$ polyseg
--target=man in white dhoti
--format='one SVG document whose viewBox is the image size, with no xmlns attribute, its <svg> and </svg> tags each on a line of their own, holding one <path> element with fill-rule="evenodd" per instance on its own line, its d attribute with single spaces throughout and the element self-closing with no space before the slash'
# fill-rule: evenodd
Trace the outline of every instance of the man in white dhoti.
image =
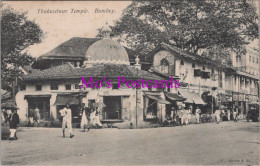
<svg viewBox="0 0 260 166">
<path fill-rule="evenodd" d="M 198 125 L 200 122 L 200 116 L 201 110 L 197 107 L 195 111 L 196 121 Z"/>
<path fill-rule="evenodd" d="M 230 117 L 231 115 L 230 109 L 227 109 L 227 115 L 228 121 L 230 121 Z"/>
<path fill-rule="evenodd" d="M 68 129 L 70 134 L 70 138 L 74 137 L 74 135 L 72 133 L 72 125 L 71 120 L 72 122 L 71 113 L 71 109 L 69 108 L 69 104 L 66 104 L 66 107 L 60 110 L 61 115 L 63 118 L 62 124 L 63 138 L 65 138 L 65 131 L 66 125 Z"/>
<path fill-rule="evenodd" d="M 95 126 L 102 127 L 102 123 L 100 121 L 99 117 L 99 113 L 96 109 L 91 113 L 90 118 L 93 126 Z"/>
<path fill-rule="evenodd" d="M 218 107 L 217 110 L 215 112 L 216 120 L 219 125 L 220 119 L 221 109 L 220 111 Z"/>
<path fill-rule="evenodd" d="M 85 131 L 86 126 L 89 124 L 88 116 L 87 115 L 89 110 L 87 109 L 90 109 L 86 107 L 83 111 L 81 121 L 81 128 L 84 133 Z M 88 132 L 89 130 L 89 125 L 88 127 Z"/>
</svg>

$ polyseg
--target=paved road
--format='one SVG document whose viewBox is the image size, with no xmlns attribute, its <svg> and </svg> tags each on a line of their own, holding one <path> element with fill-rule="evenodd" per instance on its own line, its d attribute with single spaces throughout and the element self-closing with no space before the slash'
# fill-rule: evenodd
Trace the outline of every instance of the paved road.
<svg viewBox="0 0 260 166">
<path fill-rule="evenodd" d="M 220 124 L 211 123 L 207 124 L 191 125 L 180 127 L 171 127 L 147 129 L 118 129 L 98 129 L 83 133 L 78 130 L 74 130 L 75 136 L 73 139 L 67 138 L 63 139 L 61 129 L 33 128 L 20 128 L 18 135 L 20 140 L 14 141 L 3 140 L 1 143 L 2 149 L 2 164 L 43 165 L 53 165 L 57 164 L 68 165 L 86 164 L 93 165 L 99 164 L 104 165 L 124 165 L 128 164 L 135 165 L 146 164 L 167 165 L 209 165 L 232 164 L 236 165 L 255 164 L 259 165 L 259 146 L 260 142 L 259 135 L 260 123 L 256 123 L 240 121 L 238 123 L 230 122 L 224 122 Z"/>
</svg>

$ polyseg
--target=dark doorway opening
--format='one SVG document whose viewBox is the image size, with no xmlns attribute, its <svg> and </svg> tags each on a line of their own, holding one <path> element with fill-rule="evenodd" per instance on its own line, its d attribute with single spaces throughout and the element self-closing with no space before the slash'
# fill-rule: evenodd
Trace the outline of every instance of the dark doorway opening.
<svg viewBox="0 0 260 166">
<path fill-rule="evenodd" d="M 35 110 L 37 106 L 37 109 L 38 107 L 40 113 L 41 119 L 48 120 L 50 120 L 50 97 L 32 97 L 34 98 L 29 98 L 27 99 L 28 103 L 28 109 L 31 110 L 29 109 Z"/>
<path fill-rule="evenodd" d="M 104 104 L 107 106 L 104 109 L 103 116 L 104 118 L 102 119 L 122 119 L 122 115 L 121 96 L 104 96 L 104 100 L 103 98 Z"/>
</svg>

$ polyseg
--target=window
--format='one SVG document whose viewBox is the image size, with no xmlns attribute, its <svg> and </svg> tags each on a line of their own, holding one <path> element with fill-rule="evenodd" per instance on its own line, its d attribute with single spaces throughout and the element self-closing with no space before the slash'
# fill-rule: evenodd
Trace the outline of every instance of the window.
<svg viewBox="0 0 260 166">
<path fill-rule="evenodd" d="M 192 68 L 195 68 L 196 67 L 194 61 L 192 64 Z"/>
<path fill-rule="evenodd" d="M 252 57 L 252 62 L 256 61 L 255 60 L 255 57 Z"/>
<path fill-rule="evenodd" d="M 258 65 L 258 58 L 256 58 L 256 62 Z"/>
<path fill-rule="evenodd" d="M 238 55 L 236 57 L 236 61 L 238 64 L 241 60 L 241 57 L 242 56 Z"/>
<path fill-rule="evenodd" d="M 65 87 L 66 90 L 71 90 L 71 84 L 66 84 Z"/>
<path fill-rule="evenodd" d="M 180 62 L 180 65 L 184 65 L 184 61 L 182 59 Z"/>
<path fill-rule="evenodd" d="M 212 68 L 211 72 L 214 73 L 214 68 Z"/>
<path fill-rule="evenodd" d="M 249 61 L 251 62 L 251 54 L 249 57 Z"/>
<path fill-rule="evenodd" d="M 203 65 L 202 70 L 205 70 L 205 66 L 204 67 Z"/>
<path fill-rule="evenodd" d="M 161 60 L 160 64 L 161 72 L 164 73 L 168 73 L 169 71 L 169 63 L 168 62 L 165 58 Z"/>
<path fill-rule="evenodd" d="M 79 84 L 75 84 L 75 89 L 80 89 L 80 85 Z"/>
<path fill-rule="evenodd" d="M 26 89 L 26 84 L 21 84 L 20 87 L 20 91 L 25 91 Z"/>
<path fill-rule="evenodd" d="M 112 89 L 119 89 L 119 88 L 117 83 L 113 83 L 113 85 Z"/>
<path fill-rule="evenodd" d="M 52 83 L 50 88 L 52 89 L 50 90 L 58 90 L 58 84 Z"/>
<path fill-rule="evenodd" d="M 36 85 L 36 91 L 41 91 L 42 90 L 42 86 L 40 85 Z"/>
</svg>

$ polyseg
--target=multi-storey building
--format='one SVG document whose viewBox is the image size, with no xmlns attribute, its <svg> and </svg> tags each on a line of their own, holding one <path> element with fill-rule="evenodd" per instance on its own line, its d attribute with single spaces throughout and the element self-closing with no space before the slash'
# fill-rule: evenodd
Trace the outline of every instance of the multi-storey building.
<svg viewBox="0 0 260 166">
<path fill-rule="evenodd" d="M 239 114 L 246 114 L 246 112 L 249 108 L 249 104 L 255 103 L 256 105 L 259 101 L 259 52 L 255 49 L 248 47 L 247 49 L 247 53 L 243 55 L 238 55 L 234 53 L 231 56 L 232 68 L 235 69 L 231 71 L 226 73 L 226 81 L 227 89 L 232 95 L 232 99 L 234 106 L 232 107 L 237 108 L 238 108 Z"/>
<path fill-rule="evenodd" d="M 225 94 L 225 74 L 227 67 L 217 62 L 201 56 L 192 54 L 186 51 L 180 49 L 174 46 L 167 44 L 163 43 L 148 54 L 148 58 L 153 59 L 153 69 L 154 71 L 163 75 L 174 76 L 179 77 L 180 84 L 180 88 L 175 89 L 171 89 L 171 93 L 177 93 L 188 99 L 184 103 L 191 106 L 198 106 L 202 108 L 204 112 L 212 113 L 215 109 L 215 107 L 221 104 L 219 100 L 222 97 L 218 97 Z"/>
</svg>

